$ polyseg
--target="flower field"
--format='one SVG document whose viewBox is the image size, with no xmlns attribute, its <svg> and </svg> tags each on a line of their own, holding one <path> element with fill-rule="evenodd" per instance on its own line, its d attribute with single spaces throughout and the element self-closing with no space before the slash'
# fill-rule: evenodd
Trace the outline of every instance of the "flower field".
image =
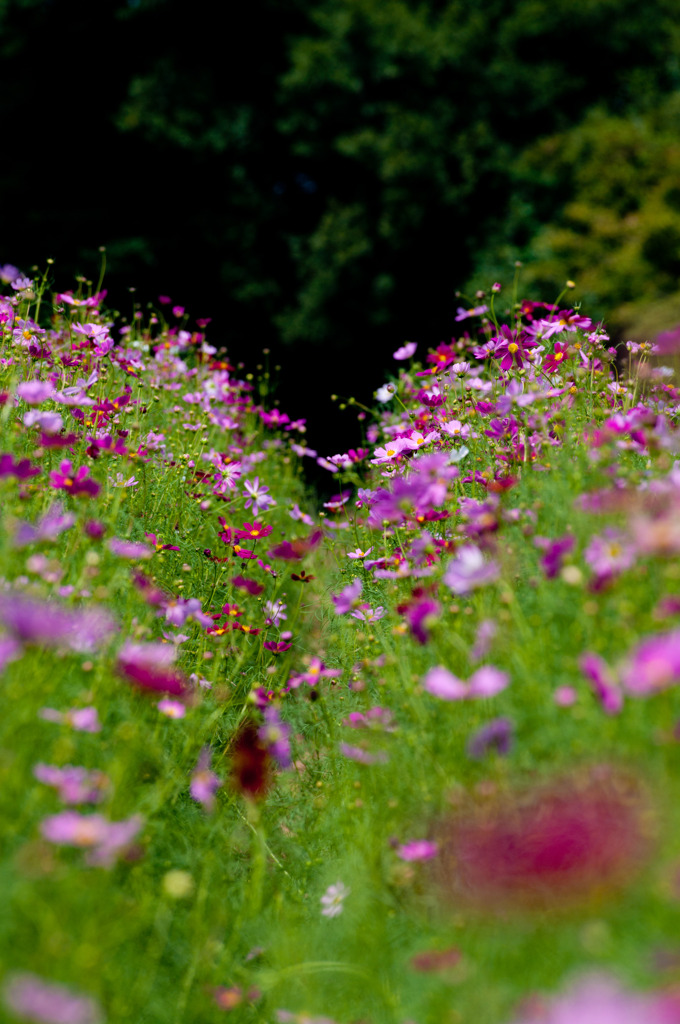
<svg viewBox="0 0 680 1024">
<path fill-rule="evenodd" d="M 617 350 L 585 310 L 502 295 L 497 287 L 456 313 L 452 340 L 422 354 L 412 342 L 385 354 L 390 370 L 371 411 L 346 398 L 342 415 L 357 411 L 344 454 L 320 453 L 304 424 L 276 406 L 269 369 L 233 365 L 208 325 L 165 298 L 126 319 L 107 309 L 101 283 L 61 292 L 8 266 L 0 268 L 0 546 L 1 779 L 3 913 L 0 917 L 2 1019 L 59 1024 L 209 1024 L 223 1020 L 268 1024 L 670 1024 L 680 1021 L 680 445 L 674 335 Z M 330 497 L 315 497 L 305 482 L 305 462 L 328 472 Z"/>
</svg>

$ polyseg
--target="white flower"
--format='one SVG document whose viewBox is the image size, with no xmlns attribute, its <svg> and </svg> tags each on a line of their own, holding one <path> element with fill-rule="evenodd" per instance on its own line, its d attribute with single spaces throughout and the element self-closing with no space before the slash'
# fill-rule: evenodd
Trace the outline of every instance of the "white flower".
<svg viewBox="0 0 680 1024">
<path fill-rule="evenodd" d="M 340 881 L 335 884 L 330 885 L 320 900 L 322 907 L 321 912 L 323 916 L 332 917 L 338 916 L 343 910 L 343 902 L 349 894 L 351 890 Z"/>
<path fill-rule="evenodd" d="M 396 389 L 393 384 L 386 384 L 376 390 L 375 396 L 378 402 L 385 403 L 391 400 Z"/>
</svg>

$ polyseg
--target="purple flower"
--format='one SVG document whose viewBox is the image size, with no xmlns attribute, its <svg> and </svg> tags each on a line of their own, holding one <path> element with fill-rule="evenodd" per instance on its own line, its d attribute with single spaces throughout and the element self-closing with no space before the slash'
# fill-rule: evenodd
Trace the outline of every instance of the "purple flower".
<svg viewBox="0 0 680 1024">
<path fill-rule="evenodd" d="M 77 652 L 89 652 L 108 639 L 115 631 L 115 623 L 109 613 L 99 608 L 71 610 L 52 602 L 39 602 L 12 591 L 0 594 L 0 622 L 19 640 L 25 643 L 57 647 L 66 646 Z"/>
<path fill-rule="evenodd" d="M 63 428 L 63 419 L 61 415 L 54 411 L 46 411 L 30 410 L 24 415 L 23 420 L 25 426 L 28 427 L 36 426 L 47 434 L 52 435 L 56 434 Z"/>
<path fill-rule="evenodd" d="M 467 750 L 468 756 L 473 759 L 482 759 L 490 749 L 494 749 L 501 755 L 507 755 L 512 747 L 513 729 L 510 720 L 502 717 L 493 720 L 473 734 L 468 741 Z"/>
<path fill-rule="evenodd" d="M 601 657 L 591 652 L 586 652 L 580 657 L 579 664 L 581 670 L 591 683 L 592 689 L 606 713 L 611 715 L 620 713 L 623 706 L 623 695 L 608 665 Z"/>
<path fill-rule="evenodd" d="M 7 978 L 3 990 L 3 1000 L 7 1008 L 15 1015 L 38 1024 L 102 1024 L 104 1019 L 102 1011 L 96 1000 L 76 992 L 65 986 L 45 981 L 38 976 L 28 973 L 14 973 Z"/>
<path fill-rule="evenodd" d="M 23 522 L 18 525 L 14 538 L 14 545 L 18 547 L 41 541 L 54 541 L 60 534 L 74 525 L 76 518 L 74 514 L 65 512 L 62 503 L 54 502 L 43 516 L 39 519 L 35 525 Z"/>
<path fill-rule="evenodd" d="M 383 751 L 372 752 L 361 746 L 351 745 L 341 741 L 338 748 L 340 753 L 345 757 L 358 763 L 366 765 L 370 765 L 387 762 L 389 756 Z"/>
<path fill-rule="evenodd" d="M 210 770 L 211 754 L 211 748 L 207 746 L 202 750 L 191 778 L 190 791 L 192 798 L 203 805 L 207 811 L 212 811 L 215 801 L 215 793 L 222 785 L 221 780 Z"/>
<path fill-rule="evenodd" d="M 335 608 L 336 614 L 345 614 L 357 606 L 358 599 L 362 591 L 363 585 L 361 579 L 357 577 L 338 594 L 331 595 Z"/>
<path fill-rule="evenodd" d="M 96 803 L 101 801 L 109 784 L 107 776 L 98 771 L 89 771 L 83 767 L 77 766 L 66 766 L 62 768 L 50 765 L 39 763 L 34 766 L 34 776 L 40 781 L 57 789 L 62 802 L 67 804 Z"/>
<path fill-rule="evenodd" d="M 535 536 L 534 541 L 535 546 L 543 550 L 544 554 L 539 561 L 547 579 L 556 578 L 561 569 L 563 556 L 571 551 L 574 545 L 574 537 L 568 534 L 561 538 L 553 539 Z"/>
<path fill-rule="evenodd" d="M 16 392 L 19 397 L 28 404 L 39 404 L 53 397 L 55 392 L 54 387 L 50 382 L 35 380 L 23 381 L 17 385 Z"/>
<path fill-rule="evenodd" d="M 418 840 L 412 840 L 398 847 L 396 851 L 398 857 L 403 860 L 408 862 L 431 859 L 437 855 L 439 851 L 437 843 L 427 840 L 422 839 Z"/>
<path fill-rule="evenodd" d="M 487 655 L 490 649 L 492 641 L 497 632 L 497 626 L 494 620 L 488 619 L 484 619 L 479 624 L 476 635 L 474 644 L 470 651 L 470 657 L 472 661 L 479 661 Z"/>
<path fill-rule="evenodd" d="M 188 619 L 192 618 L 206 629 L 214 625 L 213 619 L 202 612 L 202 606 L 199 598 L 177 598 L 167 604 L 165 610 L 165 617 L 166 621 L 177 627 L 183 626 Z"/>
<path fill-rule="evenodd" d="M 277 761 L 282 769 L 288 768 L 292 764 L 291 757 L 290 738 L 291 727 L 280 718 L 277 708 L 273 704 L 269 704 L 263 711 L 264 723 L 258 731 L 259 737 L 267 748 L 272 757 Z"/>
<path fill-rule="evenodd" d="M 145 544 L 124 539 L 113 537 L 108 542 L 108 548 L 114 554 L 120 557 L 132 559 L 150 559 L 155 552 Z"/>
<path fill-rule="evenodd" d="M 259 483 L 259 476 L 252 481 L 244 480 L 244 487 L 248 495 L 244 504 L 245 508 L 252 508 L 255 515 L 275 505 L 275 500 L 270 497 L 268 487 Z"/>
<path fill-rule="evenodd" d="M 0 671 L 1 673 L 9 662 L 16 659 L 21 656 L 22 650 L 21 646 L 17 640 L 9 636 L 0 636 Z"/>
<path fill-rule="evenodd" d="M 417 343 L 413 342 L 407 342 L 393 353 L 393 358 L 398 361 L 402 361 L 408 359 L 415 354 L 417 347 Z"/>
<path fill-rule="evenodd" d="M 474 589 L 497 580 L 500 571 L 498 565 L 493 562 L 485 562 L 482 552 L 477 546 L 469 544 L 459 548 L 454 558 L 449 562 L 444 577 L 444 581 L 454 594 L 464 596 Z"/>
</svg>

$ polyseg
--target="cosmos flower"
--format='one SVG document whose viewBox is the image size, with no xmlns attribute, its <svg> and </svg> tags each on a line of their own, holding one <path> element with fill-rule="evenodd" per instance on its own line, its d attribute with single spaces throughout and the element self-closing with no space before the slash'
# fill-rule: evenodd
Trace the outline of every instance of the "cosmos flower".
<svg viewBox="0 0 680 1024">
<path fill-rule="evenodd" d="M 617 891 L 634 877 L 651 852 L 654 821 L 646 792 L 636 778 L 608 765 L 597 765 L 514 791 L 502 787 L 481 802 L 466 800 L 434 830 L 441 851 L 432 872 L 441 897 L 456 906 L 465 905 L 493 914 L 516 910 L 548 910 L 570 905 L 586 906 L 603 896 Z"/>
<path fill-rule="evenodd" d="M 342 913 L 344 901 L 352 891 L 339 880 L 337 883 L 330 885 L 322 896 L 320 900 L 322 907 L 321 911 L 322 915 L 330 918 L 335 917 Z"/>
<path fill-rule="evenodd" d="M 7 1008 L 14 1014 L 35 1024 L 103 1024 L 104 1018 L 101 1007 L 95 1000 L 63 985 L 45 981 L 34 974 L 21 972 L 11 974 L 6 978 L 3 989 L 3 1000 Z"/>
</svg>

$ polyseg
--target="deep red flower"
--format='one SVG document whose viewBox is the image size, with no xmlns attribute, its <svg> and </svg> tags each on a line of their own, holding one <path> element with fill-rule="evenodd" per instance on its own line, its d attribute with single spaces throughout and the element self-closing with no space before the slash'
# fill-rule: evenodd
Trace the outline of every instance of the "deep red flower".
<svg viewBox="0 0 680 1024">
<path fill-rule="evenodd" d="M 272 760 L 268 750 L 260 737 L 258 728 L 252 722 L 247 722 L 240 729 L 234 740 L 231 753 L 232 767 L 231 777 L 234 787 L 245 796 L 257 799 L 263 797 L 271 784 L 272 772 Z"/>
</svg>

